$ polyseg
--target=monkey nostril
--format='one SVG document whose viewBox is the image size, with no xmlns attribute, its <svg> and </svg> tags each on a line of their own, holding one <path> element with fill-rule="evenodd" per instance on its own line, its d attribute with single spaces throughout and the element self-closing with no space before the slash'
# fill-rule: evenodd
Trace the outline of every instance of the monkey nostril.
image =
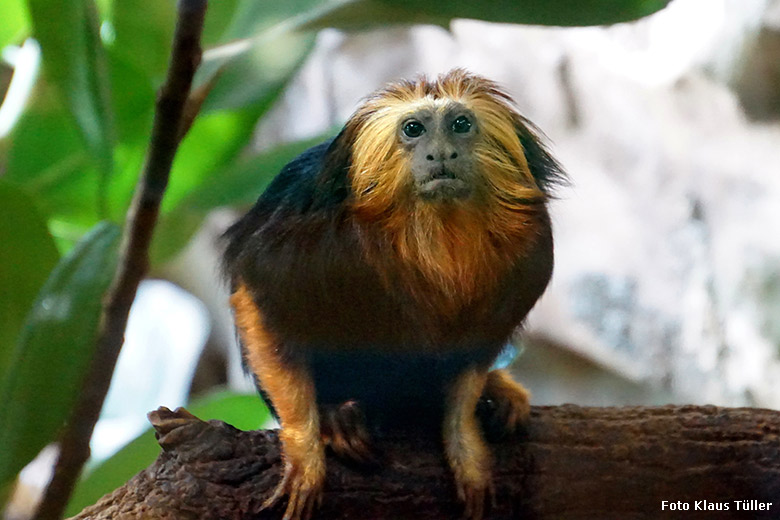
<svg viewBox="0 0 780 520">
<path fill-rule="evenodd" d="M 429 161 L 433 161 L 434 159 L 433 155 L 429 154 L 426 157 L 427 160 Z"/>
<path fill-rule="evenodd" d="M 450 159 L 456 159 L 458 156 L 457 152 L 453 152 L 450 156 Z"/>
</svg>

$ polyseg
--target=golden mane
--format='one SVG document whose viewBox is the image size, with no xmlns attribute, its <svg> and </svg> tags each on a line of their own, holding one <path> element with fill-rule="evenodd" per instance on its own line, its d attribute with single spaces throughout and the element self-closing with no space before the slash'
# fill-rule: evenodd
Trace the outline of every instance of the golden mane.
<svg viewBox="0 0 780 520">
<path fill-rule="evenodd" d="M 452 303 L 450 311 L 454 312 L 486 290 L 491 290 L 507 268 L 535 239 L 535 223 L 547 197 L 532 175 L 518 133 L 525 121 L 514 109 L 512 99 L 493 82 L 456 68 L 433 81 L 423 78 L 391 84 L 370 96 L 347 123 L 346 130 L 352 137 L 352 153 L 349 177 L 353 193 L 352 210 L 359 221 L 378 226 L 392 245 L 396 257 L 408 270 L 417 272 L 439 289 L 441 298 Z M 409 159 L 400 144 L 398 130 L 404 117 L 424 107 L 440 110 L 452 102 L 461 103 L 476 115 L 479 138 L 474 150 L 476 162 L 479 166 L 479 196 L 442 205 L 431 204 L 415 196 Z"/>
</svg>

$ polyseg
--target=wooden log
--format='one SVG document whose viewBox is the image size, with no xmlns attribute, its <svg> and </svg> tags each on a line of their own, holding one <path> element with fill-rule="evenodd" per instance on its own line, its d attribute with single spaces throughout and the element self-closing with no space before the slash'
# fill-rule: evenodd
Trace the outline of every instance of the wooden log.
<svg viewBox="0 0 780 520">
<path fill-rule="evenodd" d="M 495 504 L 488 510 L 487 519 L 634 519 L 675 517 L 694 518 L 780 518 L 780 412 L 762 409 L 687 406 L 594 408 L 567 406 L 533 408 L 527 428 L 516 437 L 491 444 L 494 455 Z M 174 412 L 162 407 L 149 415 L 163 451 L 154 464 L 77 516 L 78 519 L 279 519 L 283 509 L 261 511 L 261 505 L 278 482 L 281 467 L 278 437 L 275 431 L 240 431 L 220 421 L 203 422 L 181 408 Z M 436 436 L 408 433 L 378 441 L 383 461 L 373 469 L 352 468 L 329 456 L 324 502 L 315 517 L 325 519 L 457 519 L 461 512 Z"/>
</svg>

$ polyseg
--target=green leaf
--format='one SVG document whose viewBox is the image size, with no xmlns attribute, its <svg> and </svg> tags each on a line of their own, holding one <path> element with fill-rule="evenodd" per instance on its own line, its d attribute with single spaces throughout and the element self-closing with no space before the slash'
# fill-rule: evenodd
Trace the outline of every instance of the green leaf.
<svg viewBox="0 0 780 520">
<path fill-rule="evenodd" d="M 150 427 L 113 456 L 96 467 L 84 478 L 79 483 L 68 507 L 67 516 L 73 516 L 89 505 L 93 504 L 105 494 L 110 492 L 122 485 L 138 472 L 151 464 L 160 452 L 160 448 L 155 439 L 153 431 Z M 218 392 L 210 396 L 195 401 L 187 407 L 190 412 L 203 420 L 218 419 L 244 430 L 255 429 L 266 423 L 270 418 L 270 413 L 257 395 L 244 395 L 225 392 Z"/>
<path fill-rule="evenodd" d="M 302 13 L 323 0 L 290 0 L 283 2 L 272 0 L 242 0 L 236 8 L 232 21 L 225 30 L 222 40 L 229 43 L 222 47 L 208 50 L 204 55 L 204 62 L 196 77 L 196 84 L 203 84 L 216 74 L 220 74 L 205 103 L 202 110 L 211 111 L 245 107 L 271 96 L 275 98 L 313 48 L 315 35 L 310 32 L 298 30 L 296 21 Z M 247 49 L 237 54 L 232 53 L 230 49 L 235 47 Z"/>
<path fill-rule="evenodd" d="M 318 2 L 310 0 L 279 2 L 268 0 L 230 0 L 220 4 L 207 14 L 205 40 L 246 38 L 260 31 L 261 38 L 254 40 L 250 50 L 233 59 L 206 60 L 198 74 L 201 85 L 218 72 L 218 78 L 205 101 L 202 111 L 184 140 L 177 155 L 163 204 L 163 214 L 173 211 L 208 178 L 216 176 L 225 164 L 232 164 L 249 141 L 257 121 L 271 107 L 313 46 L 314 34 L 282 30 L 266 34 L 262 32 L 294 16 L 297 11 Z M 112 82 L 115 86 L 115 104 L 121 140 L 116 152 L 118 167 L 108 189 L 109 216 L 118 220 L 132 195 L 143 155 L 139 138 L 148 131 L 154 97 L 152 86 L 164 72 L 168 54 L 167 49 L 174 17 L 173 2 L 166 1 L 150 4 L 136 0 L 124 0 L 115 4 L 112 18 L 116 36 L 112 49 Z M 187 215 L 182 209 L 179 228 L 187 228 L 183 233 L 175 232 L 172 240 L 161 239 L 157 230 L 152 258 L 156 262 L 167 259 L 184 245 L 202 220 L 205 211 Z"/>
<path fill-rule="evenodd" d="M 316 138 L 283 145 L 265 153 L 256 156 L 238 158 L 206 179 L 177 204 L 173 210 L 163 215 L 155 231 L 155 239 L 152 245 L 152 253 L 153 263 L 162 263 L 183 248 L 200 226 L 208 212 L 218 207 L 227 206 L 247 205 L 254 202 L 274 176 L 292 159 L 310 147 L 320 143 L 328 137 L 321 136 Z"/>
<path fill-rule="evenodd" d="M 0 179 L 0 262 L 0 314 L 3 318 L 0 322 L 0 389 L 7 373 L 13 349 L 25 318 L 41 287 L 59 258 L 55 244 L 46 226 L 46 222 L 35 206 L 33 199 L 20 189 Z"/>
<path fill-rule="evenodd" d="M 227 64 L 222 60 L 219 78 L 209 94 L 200 115 L 182 143 L 176 158 L 163 204 L 163 213 L 170 211 L 205 179 L 215 174 L 223 165 L 232 163 L 248 143 L 258 119 L 273 105 L 313 44 L 313 35 L 282 35 Z M 117 168 L 108 189 L 108 205 L 111 218 L 119 219 L 132 195 L 144 156 L 145 138 L 150 126 L 154 101 L 153 76 L 163 71 L 163 59 L 167 59 L 167 51 L 163 54 L 157 49 L 145 51 L 149 40 L 160 42 L 170 37 L 157 19 L 147 24 L 148 14 L 140 15 L 147 3 L 133 10 L 134 0 L 126 0 L 114 9 L 117 37 L 111 51 L 112 63 L 112 81 L 116 87 L 115 103 L 121 141 L 116 150 Z M 219 32 L 236 36 L 269 22 L 263 18 L 244 25 L 246 18 L 237 14 L 237 2 L 227 2 L 207 14 L 207 28 L 211 26 L 212 38 Z M 170 2 L 159 2 L 151 8 L 165 19 L 169 14 Z M 212 64 L 210 72 L 200 73 L 204 79 L 217 72 L 218 66 Z M 279 14 L 278 2 L 261 2 L 273 6 L 271 12 Z M 177 251 L 181 241 L 176 241 L 177 247 L 163 247 L 171 253 Z M 243 1 L 243 14 L 248 6 L 255 4 Z M 229 22 L 229 15 L 240 22 Z"/>
<path fill-rule="evenodd" d="M 203 106 L 203 112 L 235 109 L 250 106 L 259 102 L 268 104 L 267 99 L 276 99 L 314 46 L 315 35 L 309 32 L 283 31 L 268 39 L 259 38 L 255 41 L 250 50 L 231 60 L 218 60 L 205 62 L 200 81 L 219 71 L 219 76 Z"/>
<path fill-rule="evenodd" d="M 74 122 L 68 113 L 50 97 L 51 90 L 39 85 L 34 101 L 16 125 L 11 135 L 7 167 L 5 178 L 24 187 L 25 191 L 32 195 L 45 213 L 51 217 L 69 221 L 80 226 L 92 227 L 98 220 L 99 175 L 89 158 Z"/>
<path fill-rule="evenodd" d="M 155 85 L 161 83 L 167 68 L 176 17 L 176 2 L 172 0 L 115 0 L 113 6 L 110 22 L 113 26 L 115 37 L 112 46 L 115 52 L 121 55 Z"/>
<path fill-rule="evenodd" d="M 306 150 L 335 136 L 338 130 L 334 131 L 312 138 L 281 145 L 269 151 L 253 156 L 240 158 L 203 183 L 180 205 L 199 210 L 206 211 L 223 206 L 248 205 L 254 203 L 270 181 L 276 176 L 287 163 Z"/>
<path fill-rule="evenodd" d="M 41 45 L 45 77 L 55 85 L 75 121 L 88 150 L 90 159 L 100 173 L 103 187 L 107 183 L 113 168 L 113 144 L 114 140 L 113 117 L 111 112 L 108 73 L 104 49 L 99 36 L 99 23 L 96 7 L 92 0 L 28 0 L 34 35 Z"/>
<path fill-rule="evenodd" d="M 286 31 L 298 30 L 300 25 L 298 21 L 302 16 L 306 17 L 310 11 L 321 9 L 323 5 L 334 3 L 339 4 L 344 0 L 291 0 L 281 2 L 270 0 L 241 0 L 235 11 L 233 18 L 223 35 L 222 42 L 228 42 L 249 37 L 267 37 Z"/>
<path fill-rule="evenodd" d="M 12 479 L 43 447 L 54 440 L 70 411 L 94 350 L 102 297 L 112 279 L 115 268 L 120 231 L 116 225 L 100 224 L 81 240 L 69 255 L 61 260 L 49 276 L 27 318 L 14 354 L 9 375 L 0 391 L 0 463 L 0 486 Z"/>
<path fill-rule="evenodd" d="M 254 129 L 257 119 L 256 111 L 252 110 L 221 112 L 200 115 L 181 144 L 173 166 L 168 187 L 162 207 L 163 212 L 169 211 L 191 192 L 196 189 L 223 164 L 231 162 L 249 140 Z"/>
<path fill-rule="evenodd" d="M 162 221 L 156 232 L 152 250 L 153 265 L 165 261 L 182 248 L 200 225 L 207 211 L 216 207 L 201 200 L 225 191 L 222 187 L 224 165 L 233 165 L 239 162 L 237 158 L 248 142 L 257 122 L 276 101 L 313 46 L 315 34 L 284 29 L 270 30 L 293 18 L 298 8 L 308 7 L 318 2 L 310 0 L 295 0 L 284 3 L 266 0 L 242 0 L 235 10 L 234 19 L 225 32 L 226 38 L 242 38 L 259 31 L 261 35 L 250 39 L 250 50 L 235 58 L 207 60 L 201 68 L 198 81 L 202 84 L 218 73 L 218 78 L 205 101 L 201 114 L 183 142 L 172 172 L 170 185 L 164 201 Z M 234 191 L 246 194 L 247 185 Z M 227 204 L 234 201 L 228 196 Z M 174 212 L 172 219 L 165 217 Z"/>
<path fill-rule="evenodd" d="M 298 20 L 302 28 L 315 30 L 331 27 L 346 30 L 364 30 L 379 26 L 394 25 L 433 24 L 447 27 L 453 16 L 436 13 L 431 14 L 414 6 L 408 6 L 375 0 L 358 0 L 354 1 L 330 0 L 311 10 Z"/>
<path fill-rule="evenodd" d="M 117 140 L 123 144 L 133 143 L 145 147 L 147 138 L 151 131 L 155 99 L 155 84 L 133 61 L 129 60 L 114 46 L 109 51 L 109 71 L 112 90 L 113 111 L 116 117 Z M 121 162 L 121 158 L 116 157 L 117 163 Z"/>
<path fill-rule="evenodd" d="M 73 156 L 81 155 L 82 159 L 78 167 L 81 168 L 86 160 L 86 155 L 79 131 L 71 116 L 58 100 L 56 90 L 45 82 L 40 82 L 36 87 L 31 101 L 10 135 L 7 170 L 6 175 L 11 179 L 37 191 L 39 184 L 49 186 L 58 183 L 65 174 L 47 170 L 58 170 L 58 165 L 71 162 Z M 69 173 L 74 168 L 68 168 Z"/>
<path fill-rule="evenodd" d="M 29 21 L 27 15 L 26 5 L 24 0 L 3 0 L 2 13 L 3 20 L 0 24 L 0 50 L 8 44 L 18 43 L 22 39 L 29 29 Z"/>
<path fill-rule="evenodd" d="M 519 2 L 515 0 L 476 2 L 465 0 L 430 0 L 422 3 L 409 0 L 379 0 L 387 4 L 391 3 L 406 7 L 420 6 L 422 11 L 428 13 L 442 13 L 461 18 L 468 18 L 505 23 L 519 23 L 536 25 L 573 26 L 604 25 L 630 21 L 649 15 L 665 7 L 671 0 L 540 0 Z"/>
<path fill-rule="evenodd" d="M 234 17 L 238 7 L 242 0 L 220 0 L 216 2 L 210 2 L 206 15 L 202 38 L 202 46 L 207 47 L 221 41 L 232 20 Z"/>
<path fill-rule="evenodd" d="M 110 24 L 114 29 L 115 37 L 109 50 L 109 59 L 111 81 L 119 138 L 121 142 L 135 141 L 142 133 L 145 137 L 150 132 L 156 91 L 167 69 L 176 16 L 175 2 L 161 1 L 152 3 L 133 0 L 123 0 L 115 3 Z M 228 28 L 240 0 L 221 0 L 210 4 L 206 14 L 202 43 L 204 47 L 216 43 Z"/>
<path fill-rule="evenodd" d="M 466 18 L 503 23 L 561 26 L 575 26 L 604 25 L 630 21 L 649 15 L 665 7 L 671 0 L 496 0 L 476 2 L 472 0 L 429 0 L 422 2 L 415 0 L 364 0 L 352 1 L 334 0 L 324 4 L 319 13 L 310 19 L 307 28 L 335 27 L 345 29 L 360 29 L 387 23 L 408 24 L 423 23 L 447 26 L 453 18 Z"/>
<path fill-rule="evenodd" d="M 138 183 L 144 163 L 146 142 L 142 143 L 121 144 L 116 148 L 117 168 L 114 176 L 109 186 L 108 205 L 111 212 L 110 217 L 112 221 L 119 222 L 123 221 L 130 204 Z"/>
</svg>

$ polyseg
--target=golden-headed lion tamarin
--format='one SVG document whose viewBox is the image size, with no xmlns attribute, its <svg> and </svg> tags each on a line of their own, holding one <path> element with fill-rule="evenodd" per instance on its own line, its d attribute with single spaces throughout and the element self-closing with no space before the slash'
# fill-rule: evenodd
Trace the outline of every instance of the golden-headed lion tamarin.
<svg viewBox="0 0 780 520">
<path fill-rule="evenodd" d="M 368 97 L 335 139 L 310 149 L 284 167 L 249 212 L 226 232 L 225 268 L 232 287 L 231 301 L 247 365 L 280 422 L 286 472 L 267 506 L 287 495 L 286 519 L 308 518 L 320 499 L 324 479 L 326 444 L 338 455 L 360 461 L 371 457 L 366 426 L 414 412 L 438 416 L 445 452 L 467 518 L 481 519 L 486 500 L 491 494 L 491 458 L 474 412 L 481 397 L 492 400 L 501 426 L 510 432 L 529 414 L 528 392 L 501 370 L 490 370 L 492 362 L 547 286 L 554 261 L 551 228 L 546 206 L 550 186 L 564 176 L 560 166 L 545 149 L 531 124 L 516 112 L 510 97 L 492 82 L 458 69 L 431 81 L 424 78 L 391 84 Z"/>
</svg>

